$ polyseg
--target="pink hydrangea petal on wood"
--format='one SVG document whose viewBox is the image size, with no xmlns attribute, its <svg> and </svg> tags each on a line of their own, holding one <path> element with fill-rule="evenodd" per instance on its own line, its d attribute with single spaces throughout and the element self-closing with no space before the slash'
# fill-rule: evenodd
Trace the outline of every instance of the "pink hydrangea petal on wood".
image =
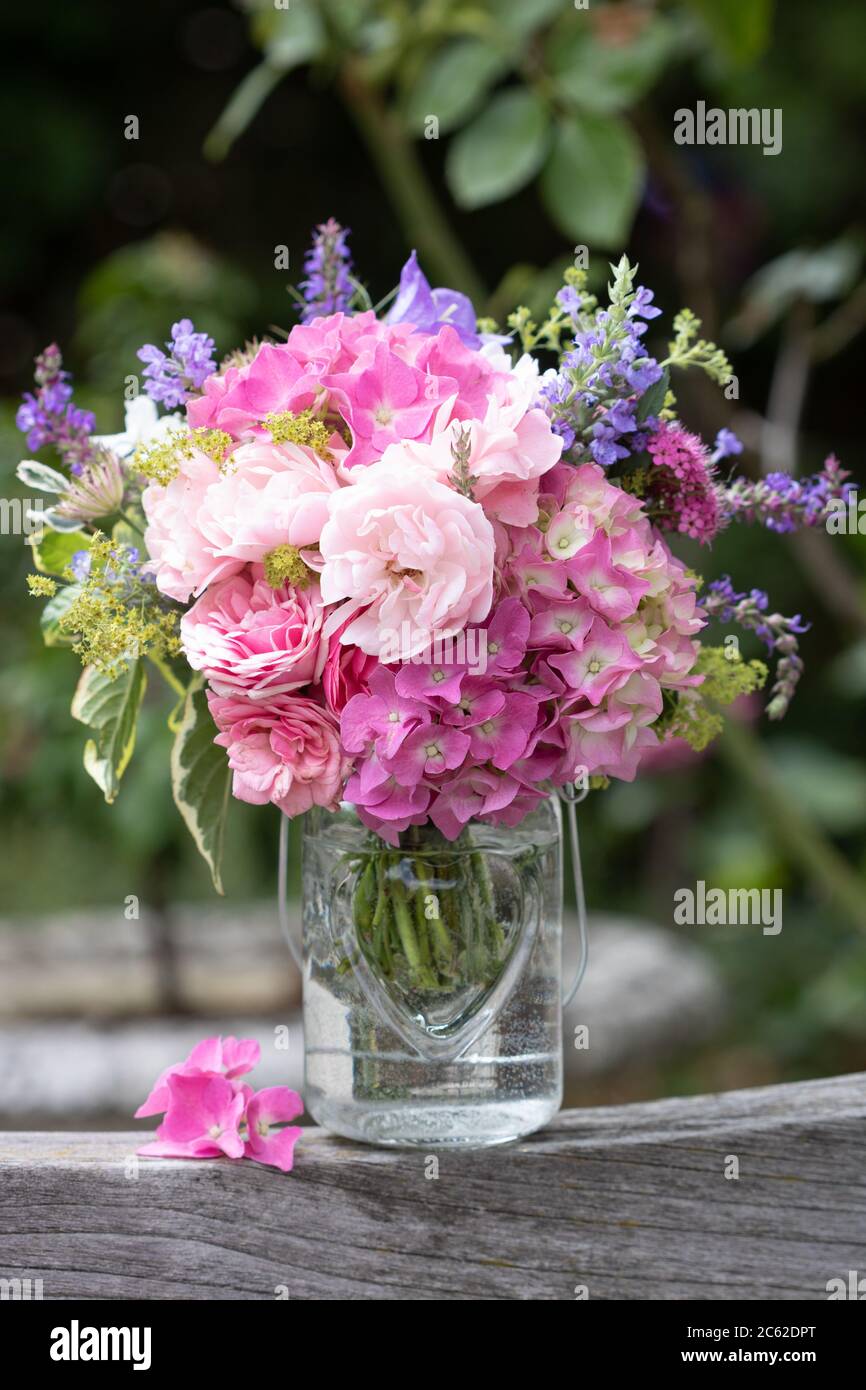
<svg viewBox="0 0 866 1390">
<path fill-rule="evenodd" d="M 251 1096 L 247 1105 L 248 1138 L 244 1148 L 245 1156 L 259 1163 L 275 1167 L 284 1172 L 292 1171 L 294 1146 L 303 1133 L 303 1129 L 286 1123 L 301 1114 L 304 1108 L 303 1101 L 297 1093 L 286 1087 L 277 1086 L 262 1089 Z"/>
</svg>

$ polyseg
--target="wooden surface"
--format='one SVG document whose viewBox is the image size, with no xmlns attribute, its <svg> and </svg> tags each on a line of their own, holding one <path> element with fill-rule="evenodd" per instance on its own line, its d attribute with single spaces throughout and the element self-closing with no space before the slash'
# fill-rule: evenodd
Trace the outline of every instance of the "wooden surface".
<svg viewBox="0 0 866 1390">
<path fill-rule="evenodd" d="M 0 1278 L 42 1278 L 44 1298 L 300 1299 L 574 1299 L 584 1286 L 589 1299 L 826 1299 L 828 1280 L 866 1269 L 866 1076 L 851 1077 L 648 1104 L 563 1113 L 550 1128 L 509 1149 L 438 1156 L 438 1179 L 425 1153 L 366 1149 L 313 1130 L 298 1146 L 296 1170 L 285 1176 L 250 1163 L 134 1161 L 139 1135 L 0 1134 Z M 735 1157 L 740 1178 L 725 1178 Z"/>
</svg>

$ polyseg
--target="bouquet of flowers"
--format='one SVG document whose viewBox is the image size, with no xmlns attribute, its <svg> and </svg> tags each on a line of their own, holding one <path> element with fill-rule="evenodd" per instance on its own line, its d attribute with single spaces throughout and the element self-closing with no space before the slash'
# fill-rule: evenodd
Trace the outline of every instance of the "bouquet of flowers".
<svg viewBox="0 0 866 1390">
<path fill-rule="evenodd" d="M 41 620 L 47 643 L 72 646 L 84 665 L 71 713 L 89 727 L 84 765 L 111 801 L 131 755 L 148 672 L 158 672 L 178 696 L 171 718 L 174 797 L 217 881 L 228 795 L 294 816 L 311 808 L 354 804 L 381 856 L 358 876 L 356 916 L 361 944 L 379 970 L 424 989 L 443 988 L 503 950 L 481 862 L 426 937 L 401 901 L 382 841 L 398 856 L 423 843 L 465 841 L 475 821 L 515 825 L 553 788 L 634 779 L 644 753 L 675 737 L 702 748 L 722 727 L 721 707 L 764 684 L 768 667 L 704 639 L 709 620 L 741 621 L 779 657 L 767 712 L 783 715 L 802 669 L 797 640 L 805 625 L 771 611 L 765 594 L 735 591 L 727 577 L 707 585 L 672 552 L 677 535 L 706 544 L 732 520 L 783 530 L 820 523 L 847 494 L 846 476 L 833 458 L 811 479 L 730 480 L 719 467 L 742 447 L 725 429 L 710 448 L 678 421 L 671 376 L 674 369 L 700 369 L 724 385 L 731 368 L 688 311 L 678 314 L 666 355 L 654 358 L 644 344 L 648 323 L 660 313 L 625 257 L 614 267 L 605 306 L 588 292 L 584 270 L 572 268 L 543 323 L 518 308 L 502 331 L 455 291 L 431 288 L 412 254 L 387 305 L 375 307 L 353 272 L 344 229 L 331 220 L 317 230 L 299 296 L 300 320 L 281 341 L 251 342 L 217 364 L 212 340 L 181 319 L 164 348 L 142 347 L 144 393 L 127 404 L 125 431 L 105 437 L 78 406 L 56 346 L 44 351 L 17 419 L 31 450 L 53 447 L 63 469 L 27 459 L 18 477 L 52 496 L 40 514 L 30 591 L 48 599 Z M 468 966 L 469 914 L 482 961 Z"/>
</svg>

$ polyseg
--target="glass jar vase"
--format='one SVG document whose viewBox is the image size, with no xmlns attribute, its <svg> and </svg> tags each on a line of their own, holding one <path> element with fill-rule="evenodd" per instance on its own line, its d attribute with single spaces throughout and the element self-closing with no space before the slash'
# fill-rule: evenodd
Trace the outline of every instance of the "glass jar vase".
<svg viewBox="0 0 866 1390">
<path fill-rule="evenodd" d="M 562 857 L 559 805 L 549 798 L 514 828 L 469 823 L 459 840 L 449 843 L 431 826 L 410 828 L 395 849 L 365 828 L 348 804 L 335 813 L 312 811 L 305 819 L 303 846 L 303 988 L 306 1107 L 318 1123 L 345 1137 L 378 1144 L 428 1147 L 492 1145 L 512 1141 L 540 1127 L 558 1111 L 562 1094 L 561 996 Z"/>
</svg>

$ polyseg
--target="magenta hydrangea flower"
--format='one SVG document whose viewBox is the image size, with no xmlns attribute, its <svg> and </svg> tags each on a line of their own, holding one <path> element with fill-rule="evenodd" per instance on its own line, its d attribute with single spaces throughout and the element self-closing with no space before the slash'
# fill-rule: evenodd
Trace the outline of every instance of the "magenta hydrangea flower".
<svg viewBox="0 0 866 1390">
<path fill-rule="evenodd" d="M 242 1079 L 260 1060 L 260 1046 L 254 1039 L 216 1038 L 205 1039 L 194 1048 L 185 1062 L 169 1067 L 161 1074 L 147 1099 L 136 1113 L 136 1118 L 165 1112 L 154 1139 L 136 1151 L 147 1158 L 249 1158 L 287 1173 L 292 1168 L 294 1147 L 303 1130 L 286 1124 L 304 1111 L 300 1095 L 284 1086 L 270 1087 L 257 1092 Z"/>
<path fill-rule="evenodd" d="M 168 1107 L 170 1096 L 167 1080 L 174 1075 L 191 1075 L 209 1072 L 217 1073 L 231 1080 L 235 1080 L 251 1071 L 259 1063 L 261 1052 L 259 1043 L 253 1039 L 239 1040 L 232 1036 L 224 1038 L 218 1036 L 204 1040 L 195 1047 L 184 1062 L 167 1068 L 160 1076 L 145 1101 L 135 1112 L 135 1118 L 141 1118 L 164 1112 Z"/>
<path fill-rule="evenodd" d="M 244 1143 L 240 1133 L 246 1102 L 244 1090 L 236 1090 L 227 1078 L 212 1072 L 172 1073 L 166 1080 L 169 1097 L 165 1118 L 158 1128 L 156 1140 L 141 1147 L 138 1151 L 142 1156 L 203 1158 L 224 1156 L 240 1159 L 244 1152 Z"/>
<path fill-rule="evenodd" d="M 275 1167 L 284 1173 L 292 1170 L 294 1159 L 294 1147 L 304 1130 L 300 1127 L 288 1125 L 288 1121 L 294 1119 L 303 1112 L 303 1102 L 297 1094 L 283 1086 L 264 1088 L 250 1096 L 245 1109 L 248 1135 L 244 1148 L 244 1156 L 262 1164 Z"/>
</svg>

